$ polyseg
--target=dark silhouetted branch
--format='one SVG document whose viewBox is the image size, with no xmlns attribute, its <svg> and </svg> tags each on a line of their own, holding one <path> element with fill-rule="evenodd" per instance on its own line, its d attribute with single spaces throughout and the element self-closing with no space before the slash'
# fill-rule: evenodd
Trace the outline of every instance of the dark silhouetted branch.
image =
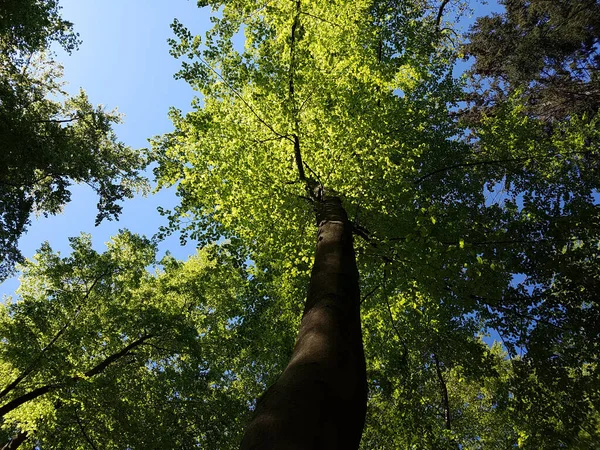
<svg viewBox="0 0 600 450">
<path fill-rule="evenodd" d="M 5 443 L 1 449 L 2 450 L 16 450 L 22 443 L 28 439 L 28 436 L 26 432 L 20 431 L 18 433 L 7 442 Z"/>
<path fill-rule="evenodd" d="M 62 383 L 50 384 L 36 388 L 14 399 L 0 407 L 0 417 L 1 417 L 25 403 L 41 396 L 49 392 L 64 386 L 68 382 L 78 382 L 83 379 L 90 378 L 103 372 L 109 366 L 118 360 L 131 352 L 134 348 L 138 347 L 154 335 L 144 335 L 127 346 L 118 352 L 108 357 L 88 371 L 83 374 L 83 376 L 77 375 L 69 377 Z"/>
</svg>

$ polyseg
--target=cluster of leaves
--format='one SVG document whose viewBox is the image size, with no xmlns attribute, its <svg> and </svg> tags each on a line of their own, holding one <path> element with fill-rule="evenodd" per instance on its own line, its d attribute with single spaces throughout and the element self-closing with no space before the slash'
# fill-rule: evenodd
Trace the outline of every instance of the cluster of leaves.
<svg viewBox="0 0 600 450">
<path fill-rule="evenodd" d="M 17 246 L 18 239 L 26 230 L 32 214 L 57 214 L 70 199 L 70 186 L 74 183 L 87 183 L 99 195 L 97 222 L 117 217 L 121 210 L 118 200 L 132 197 L 135 192 L 146 188 L 146 180 L 139 174 L 146 164 L 145 156 L 117 141 L 112 126 L 120 121 L 119 115 L 91 105 L 84 92 L 69 98 L 61 88 L 61 68 L 48 55 L 51 44 L 56 42 L 69 52 L 77 48 L 78 40 L 71 24 L 61 19 L 56 1 L 27 0 L 2 2 L 0 10 L 0 159 L 0 279 L 4 279 L 22 258 Z"/>
<path fill-rule="evenodd" d="M 598 2 L 505 1 L 506 13 L 478 20 L 463 51 L 475 59 L 465 95 L 451 73 L 456 52 L 440 27 L 442 9 L 423 1 L 231 1 L 198 2 L 218 12 L 204 40 L 175 21 L 172 55 L 184 59 L 179 75 L 200 93 L 191 113 L 171 112 L 176 131 L 154 140 L 155 173 L 161 186 L 176 186 L 182 203 L 168 213 L 171 232 L 178 229 L 205 248 L 185 264 L 166 258 L 158 275 L 146 270 L 156 264 L 153 244 L 128 232 L 117 236 L 104 255 L 93 251 L 88 238 L 75 239 L 73 255 L 62 259 L 46 246 L 24 269 L 20 298 L 4 307 L 0 321 L 0 372 L 7 381 L 0 394 L 4 440 L 30 439 L 45 448 L 235 448 L 258 394 L 277 377 L 290 353 L 304 301 L 314 240 L 314 215 L 306 178 L 340 197 L 353 222 L 362 293 L 361 309 L 370 393 L 363 448 L 591 448 L 600 437 L 599 307 L 599 128 L 597 84 Z M 123 160 L 128 183 L 137 179 L 135 153 L 113 153 L 110 116 L 90 107 L 82 94 L 69 109 L 46 100 L 57 78 L 32 76 L 26 60 L 6 85 L 6 98 L 25 98 L 2 123 L 22 125 L 28 144 L 8 148 L 59 149 L 54 160 L 11 182 L 29 203 L 29 209 L 7 207 L 4 221 L 25 224 L 31 208 L 55 213 L 69 194 L 52 182 L 89 179 L 75 171 L 53 178 L 53 169 L 73 160 L 75 140 L 110 155 L 102 164 Z M 75 42 L 67 24 L 57 19 L 55 3 L 45 2 L 52 26 L 41 34 L 15 34 L 14 42 Z M 117 214 L 113 200 L 132 192 L 107 190 L 104 214 Z M 23 154 L 14 151 L 7 167 L 28 167 Z M 490 331 L 503 342 L 489 347 L 483 337 Z M 453 112 L 459 101 L 471 101 L 469 110 Z M 84 151 L 81 167 L 95 167 Z M 120 176 L 100 170 L 105 181 Z M 2 177 L 22 176 L 15 169 Z"/>
<path fill-rule="evenodd" d="M 252 310 L 258 306 L 249 295 L 248 275 L 238 259 L 226 247 L 207 246 L 184 264 L 168 257 L 157 263 L 154 243 L 128 232 L 123 232 L 110 241 L 106 252 L 98 253 L 92 249 L 89 235 L 72 240 L 73 253 L 63 259 L 45 244 L 34 259 L 25 263 L 17 298 L 8 300 L 2 307 L 0 321 L 0 408 L 2 437 L 4 441 L 26 439 L 45 449 L 60 448 L 194 448 L 234 448 L 240 440 L 240 423 L 249 411 L 248 399 L 256 396 L 264 386 L 249 362 L 257 358 L 249 347 L 249 334 L 257 325 L 252 324 Z M 158 271 L 152 275 L 148 269 L 153 267 Z M 268 357 L 258 358 L 266 364 Z"/>
</svg>

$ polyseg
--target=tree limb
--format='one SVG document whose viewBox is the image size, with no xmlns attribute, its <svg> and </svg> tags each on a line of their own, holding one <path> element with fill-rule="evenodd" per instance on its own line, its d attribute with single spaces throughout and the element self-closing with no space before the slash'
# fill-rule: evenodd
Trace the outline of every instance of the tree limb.
<svg viewBox="0 0 600 450">
<path fill-rule="evenodd" d="M 24 441 L 28 439 L 28 436 L 26 432 L 20 431 L 2 446 L 1 450 L 16 450 Z"/>
<path fill-rule="evenodd" d="M 437 17 L 436 19 L 436 23 L 435 28 L 436 26 L 436 31 L 440 32 L 440 26 L 444 10 L 446 6 L 449 2 L 451 0 L 443 0 L 438 11 Z"/>
<path fill-rule="evenodd" d="M 529 157 L 527 158 L 511 158 L 494 160 L 476 161 L 471 162 L 459 163 L 444 167 L 433 171 L 421 176 L 415 180 L 415 184 L 420 184 L 425 180 L 437 174 L 447 172 L 453 169 L 464 167 L 476 166 L 485 165 L 490 165 L 508 162 L 522 162 L 533 159 Z"/>
<path fill-rule="evenodd" d="M 442 399 L 442 403 L 444 412 L 444 420 L 446 430 L 451 430 L 451 422 L 449 400 L 447 386 L 442 373 L 437 355 L 433 352 L 433 357 L 435 364 L 436 372 L 440 386 L 440 391 Z"/>
<path fill-rule="evenodd" d="M 141 345 L 147 340 L 153 337 L 153 335 L 144 335 L 116 353 L 111 355 L 83 374 L 83 376 L 77 375 L 68 377 L 61 383 L 45 385 L 32 390 L 14 399 L 0 407 L 0 418 L 9 412 L 15 409 L 25 403 L 41 396 L 49 392 L 65 386 L 66 382 L 78 382 L 86 378 L 90 378 L 101 373 L 110 365 L 119 359 L 128 354 L 135 348 Z"/>
<path fill-rule="evenodd" d="M 51 348 L 64 333 L 71 324 L 75 321 L 81 310 L 81 303 L 85 302 L 98 282 L 106 273 L 102 273 L 101 275 L 95 278 L 92 284 L 81 301 L 73 318 L 63 325 L 47 345 L 42 349 L 38 355 L 20 375 L 0 392 L 0 399 L 4 398 L 7 394 L 17 387 L 19 383 L 35 370 L 36 366 L 42 358 L 49 348 Z"/>
</svg>

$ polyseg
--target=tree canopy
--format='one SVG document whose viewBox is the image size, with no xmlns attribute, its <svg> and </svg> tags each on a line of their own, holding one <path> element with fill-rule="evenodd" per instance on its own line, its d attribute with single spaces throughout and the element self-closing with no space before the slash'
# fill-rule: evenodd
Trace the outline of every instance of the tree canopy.
<svg viewBox="0 0 600 450">
<path fill-rule="evenodd" d="M 189 448 L 200 444 L 204 448 L 234 447 L 237 435 L 235 425 L 247 411 L 244 389 L 252 389 L 255 382 L 232 370 L 245 356 L 244 333 L 237 318 L 243 315 L 250 320 L 247 308 L 247 277 L 238 259 L 224 247 L 208 246 L 184 264 L 169 257 L 156 261 L 156 246 L 146 239 L 128 232 L 123 232 L 111 240 L 105 253 L 92 250 L 90 235 L 71 239 L 73 250 L 70 256 L 62 257 L 46 245 L 22 269 L 21 286 L 15 297 L 2 306 L 0 322 L 0 372 L 3 380 L 0 395 L 1 429 L 5 443 L 23 437 L 43 448 Z"/>
<path fill-rule="evenodd" d="M 15 264 L 23 259 L 18 249 L 18 239 L 27 230 L 31 214 L 57 214 L 70 199 L 70 186 L 74 183 L 87 183 L 99 196 L 97 221 L 116 218 L 122 209 L 117 201 L 134 196 L 135 191 L 144 191 L 146 183 L 140 172 L 146 165 L 145 157 L 117 140 L 111 126 L 121 121 L 118 114 L 92 105 L 83 91 L 71 98 L 62 90 L 61 67 L 51 57 L 51 44 L 58 44 L 68 52 L 75 50 L 79 42 L 71 23 L 62 19 L 57 1 L 51 0 L 4 1 L 0 7 L 0 166 L 0 280 L 12 273 Z"/>
<path fill-rule="evenodd" d="M 368 395 L 360 448 L 486 449 L 591 448 L 600 440 L 598 260 L 600 247 L 598 82 L 598 2 L 503 1 L 505 13 L 479 18 L 462 43 L 455 41 L 453 24 L 445 22 L 449 2 L 371 0 L 326 2 L 314 0 L 256 2 L 239 0 L 198 2 L 212 11 L 213 28 L 203 36 L 194 36 L 181 21 L 174 21 L 170 52 L 183 62 L 178 76 L 199 92 L 191 112 L 171 111 L 174 131 L 151 141 L 154 172 L 160 188 L 174 186 L 181 201 L 173 210 L 161 210 L 171 222 L 160 234 L 175 233 L 199 243 L 199 255 L 183 263 L 169 257 L 157 262 L 154 242 L 124 231 L 101 254 L 93 251 L 88 237 L 73 239 L 73 255 L 62 258 L 44 245 L 34 260 L 25 263 L 18 299 L 4 307 L 0 323 L 0 371 L 8 381 L 0 387 L 3 439 L 15 449 L 25 438 L 47 448 L 149 448 L 237 448 L 248 428 L 242 445 L 268 447 L 270 437 L 254 426 L 273 404 L 299 402 L 288 389 L 295 360 L 318 369 L 309 386 L 331 386 L 319 352 L 339 335 L 355 339 L 349 313 L 325 315 L 315 326 L 314 309 L 345 311 L 347 300 L 360 314 Z M 354 395 L 355 365 L 342 361 L 349 369 L 346 377 L 338 375 L 340 398 Z M 453 74 L 460 55 L 473 58 L 470 71 L 460 79 Z M 312 448 L 338 448 L 335 433 L 316 441 Z M 343 253 L 341 271 L 324 275 L 323 267 Z M 320 307 L 315 285 L 333 300 Z M 350 362 L 362 355 L 362 348 L 342 354 Z M 332 242 L 332 227 L 339 227 L 343 245 Z M 324 429 L 336 427 L 336 419 L 324 416 Z M 344 285 L 353 284 L 356 267 L 360 276 L 356 292 Z M 75 131 L 83 119 L 57 128 Z M 328 335 L 323 345 L 304 345 Z M 347 435 L 361 432 L 353 421 Z"/>
</svg>

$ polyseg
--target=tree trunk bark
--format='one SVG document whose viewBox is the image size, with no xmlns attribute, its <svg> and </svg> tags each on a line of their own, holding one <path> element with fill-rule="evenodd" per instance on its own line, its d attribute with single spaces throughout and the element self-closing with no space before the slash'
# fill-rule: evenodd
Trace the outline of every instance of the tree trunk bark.
<svg viewBox="0 0 600 450">
<path fill-rule="evenodd" d="M 360 294 L 351 227 L 339 197 L 325 197 L 317 206 L 318 239 L 308 295 L 295 347 L 287 367 L 274 385 L 270 387 L 258 401 L 254 417 L 247 429 L 241 446 L 242 450 L 352 450 L 359 447 L 365 418 L 367 393 L 366 374 L 360 319 Z"/>
</svg>

